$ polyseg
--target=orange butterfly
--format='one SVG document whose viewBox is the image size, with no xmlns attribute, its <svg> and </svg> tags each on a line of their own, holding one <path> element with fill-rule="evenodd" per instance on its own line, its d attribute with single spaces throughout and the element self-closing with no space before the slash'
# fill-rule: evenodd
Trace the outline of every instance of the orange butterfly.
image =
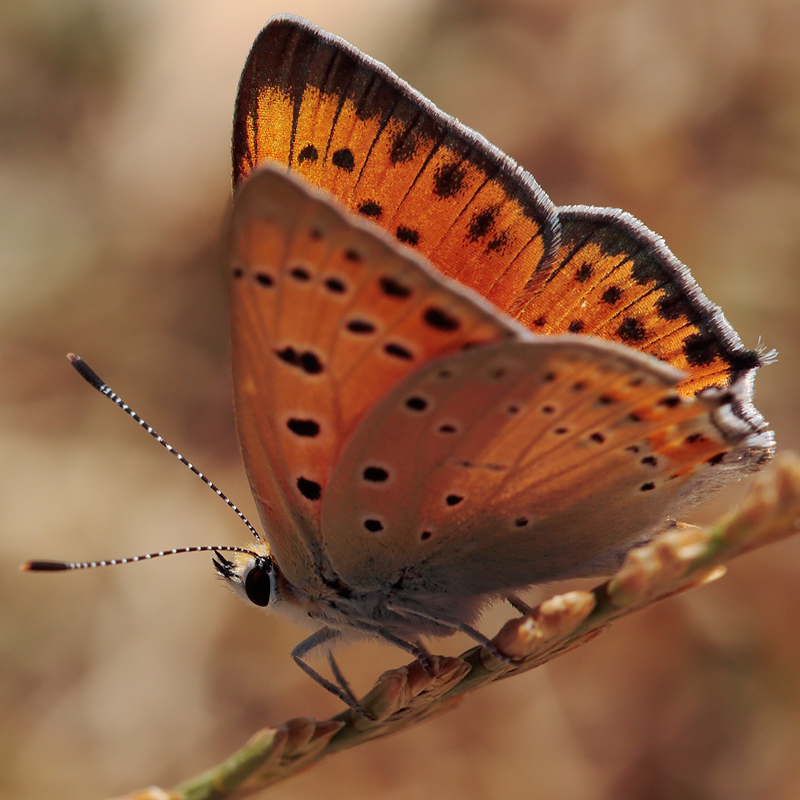
<svg viewBox="0 0 800 800">
<path fill-rule="evenodd" d="M 534 583 L 613 570 L 627 550 L 668 526 L 667 519 L 732 476 L 758 468 L 773 455 L 773 435 L 751 403 L 752 376 L 768 358 L 747 348 L 659 237 L 623 211 L 585 207 L 555 208 L 530 175 L 473 131 L 447 116 L 380 64 L 300 18 L 280 15 L 260 32 L 244 68 L 236 106 L 233 143 L 235 196 L 229 226 L 228 263 L 235 400 L 240 446 L 267 538 L 214 559 L 216 569 L 240 595 L 259 606 L 273 605 L 316 630 L 291 653 L 301 668 L 357 711 L 358 702 L 330 656 L 336 684 L 321 677 L 303 658 L 351 634 L 378 637 L 427 660 L 421 637 L 463 631 L 488 644 L 473 626 L 485 604 L 502 597 L 524 610 L 514 593 Z M 84 377 L 121 404 L 92 371 L 75 360 Z M 40 561 L 34 569 L 68 568 Z"/>
<path fill-rule="evenodd" d="M 659 237 L 622 211 L 584 207 L 555 208 L 530 175 L 477 134 L 447 116 L 385 68 L 345 42 L 294 16 L 273 18 L 256 40 L 241 77 L 235 115 L 233 145 L 235 197 L 230 233 L 231 319 L 235 398 L 242 453 L 269 542 L 217 566 L 246 599 L 295 612 L 318 629 L 292 653 L 296 659 L 350 631 L 377 636 L 424 657 L 419 637 L 463 630 L 485 642 L 471 626 L 487 601 L 512 594 L 532 583 L 612 569 L 626 549 L 664 527 L 666 517 L 735 472 L 756 468 L 771 456 L 774 438 L 750 402 L 751 373 L 766 359 L 747 349 Z M 342 679 L 336 688 L 302 663 L 303 668 L 356 708 L 357 703 Z"/>
</svg>

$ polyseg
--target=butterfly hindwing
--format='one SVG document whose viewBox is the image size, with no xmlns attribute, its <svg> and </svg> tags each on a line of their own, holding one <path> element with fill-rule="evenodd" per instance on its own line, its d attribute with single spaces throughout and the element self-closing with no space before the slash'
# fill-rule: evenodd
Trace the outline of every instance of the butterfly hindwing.
<svg viewBox="0 0 800 800">
<path fill-rule="evenodd" d="M 366 589 L 403 582 L 421 592 L 463 592 L 465 597 L 510 590 L 536 582 L 592 572 L 606 559 L 645 537 L 717 472 L 751 466 L 771 450 L 771 438 L 731 417 L 732 395 L 713 391 L 700 398 L 683 398 L 675 391 L 682 374 L 653 359 L 598 340 L 562 336 L 489 345 L 437 361 L 410 376 L 369 413 L 346 448 L 329 485 L 322 509 L 323 543 L 335 569 L 349 585 Z"/>
<path fill-rule="evenodd" d="M 356 218 L 281 169 L 273 167 L 256 172 L 237 194 L 231 215 L 229 264 L 233 368 L 238 430 L 250 481 L 266 526 L 268 537 L 284 570 L 301 583 L 323 560 L 318 538 L 321 499 L 342 446 L 368 410 L 397 383 L 431 360 L 473 346 L 519 336 L 513 323 L 503 321 L 490 305 L 433 272 L 409 251 L 400 248 L 375 227 Z"/>
<path fill-rule="evenodd" d="M 551 260 L 557 246 L 558 222 L 553 206 L 531 176 L 481 136 L 439 110 L 380 63 L 368 57 L 344 41 L 299 18 L 285 15 L 272 19 L 255 41 L 241 78 L 234 121 L 233 160 L 236 185 L 259 164 L 272 160 L 300 173 L 315 185 L 328 190 L 353 211 L 377 223 L 400 241 L 427 257 L 442 273 L 479 292 L 505 311 L 517 295 Z"/>
</svg>

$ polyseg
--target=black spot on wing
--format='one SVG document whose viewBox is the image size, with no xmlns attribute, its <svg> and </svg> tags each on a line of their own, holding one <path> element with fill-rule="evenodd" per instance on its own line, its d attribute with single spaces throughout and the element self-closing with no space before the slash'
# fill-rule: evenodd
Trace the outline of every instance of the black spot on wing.
<svg viewBox="0 0 800 800">
<path fill-rule="evenodd" d="M 287 427 L 295 434 L 302 437 L 316 437 L 320 431 L 320 427 L 319 423 L 312 419 L 306 419 L 290 418 L 287 422 Z"/>
<path fill-rule="evenodd" d="M 358 208 L 359 213 L 369 218 L 378 219 L 382 216 L 383 210 L 382 206 L 374 201 L 368 200 L 361 203 Z"/>
<path fill-rule="evenodd" d="M 617 329 L 618 336 L 625 342 L 637 342 L 643 340 L 647 334 L 644 326 L 641 321 L 633 317 L 626 317 Z"/>
<path fill-rule="evenodd" d="M 316 146 L 309 144 L 302 148 L 298 155 L 297 160 L 298 164 L 308 161 L 312 163 L 317 161 L 318 157 L 318 152 Z"/>
<path fill-rule="evenodd" d="M 426 410 L 428 406 L 428 402 L 423 398 L 419 396 L 412 396 L 406 400 L 405 406 L 412 410 L 419 412 Z"/>
<path fill-rule="evenodd" d="M 258 272 L 255 277 L 257 283 L 262 286 L 266 288 L 272 287 L 274 284 L 274 280 L 270 274 L 262 272 Z"/>
<path fill-rule="evenodd" d="M 507 232 L 503 231 L 498 235 L 487 243 L 486 248 L 487 253 L 498 252 L 503 252 L 506 246 L 509 242 L 509 236 Z"/>
<path fill-rule="evenodd" d="M 487 235 L 493 226 L 499 210 L 498 206 L 490 206 L 475 214 L 470 222 L 468 230 L 468 239 L 474 243 Z"/>
<path fill-rule="evenodd" d="M 460 320 L 442 309 L 435 307 L 429 307 L 423 314 L 423 320 L 429 326 L 435 329 L 443 331 L 456 331 L 460 326 Z"/>
<path fill-rule="evenodd" d="M 594 270 L 592 266 L 588 262 L 584 262 L 575 272 L 575 280 L 582 283 L 587 281 L 592 275 Z"/>
<path fill-rule="evenodd" d="M 313 501 L 319 500 L 321 496 L 321 487 L 319 483 L 300 476 L 297 481 L 297 487 L 301 494 L 307 499 Z"/>
<path fill-rule="evenodd" d="M 310 280 L 310 275 L 309 271 L 305 268 L 300 266 L 296 266 L 289 269 L 289 274 L 291 277 L 299 282 L 306 282 Z"/>
<path fill-rule="evenodd" d="M 307 374 L 317 374 L 323 371 L 323 365 L 317 356 L 314 353 L 306 351 L 300 355 L 300 366 Z"/>
<path fill-rule="evenodd" d="M 689 365 L 694 367 L 707 366 L 712 363 L 719 354 L 719 344 L 713 335 L 709 334 L 695 333 L 687 337 L 683 343 L 683 351 Z"/>
<path fill-rule="evenodd" d="M 603 293 L 601 297 L 601 301 L 609 305 L 615 305 L 622 298 L 622 289 L 618 286 L 609 286 Z"/>
<path fill-rule="evenodd" d="M 357 334 L 370 334 L 375 332 L 376 327 L 373 323 L 366 320 L 358 319 L 350 319 L 345 326 L 349 332 Z"/>
<path fill-rule="evenodd" d="M 384 351 L 391 356 L 403 360 L 413 360 L 413 356 L 412 352 L 402 345 L 393 342 L 389 342 L 384 345 Z"/>
<path fill-rule="evenodd" d="M 350 172 L 354 169 L 355 163 L 352 151 L 348 148 L 343 148 L 334 152 L 331 159 L 333 165 L 345 171 Z"/>
<path fill-rule="evenodd" d="M 437 168 L 434 174 L 434 192 L 437 197 L 442 198 L 449 198 L 455 196 L 461 191 L 466 173 L 465 167 L 460 162 L 454 162 L 440 166 Z"/>
<path fill-rule="evenodd" d="M 398 226 L 396 233 L 396 238 L 403 243 L 414 246 L 418 244 L 419 240 L 419 231 L 403 226 Z"/>
<path fill-rule="evenodd" d="M 325 280 L 324 285 L 331 293 L 338 294 L 343 294 L 346 290 L 346 285 L 341 279 L 334 277 L 330 277 Z"/>
<path fill-rule="evenodd" d="M 388 480 L 389 474 L 387 470 L 381 467 L 373 466 L 366 467 L 363 472 L 363 478 L 367 481 L 377 483 L 381 483 Z"/>
<path fill-rule="evenodd" d="M 387 276 L 383 276 L 379 281 L 380 287 L 384 294 L 393 298 L 404 299 L 410 297 L 412 293 L 412 289 L 394 278 Z"/>
<path fill-rule="evenodd" d="M 309 351 L 301 352 L 297 351 L 292 346 L 288 346 L 282 349 L 273 351 L 283 361 L 291 366 L 296 367 L 309 374 L 318 374 L 323 371 L 323 366 L 319 358 L 313 353 Z"/>
</svg>

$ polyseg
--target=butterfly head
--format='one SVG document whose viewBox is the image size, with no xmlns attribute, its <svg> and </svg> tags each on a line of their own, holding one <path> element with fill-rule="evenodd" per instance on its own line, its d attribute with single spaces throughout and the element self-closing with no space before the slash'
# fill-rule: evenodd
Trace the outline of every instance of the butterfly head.
<svg viewBox="0 0 800 800">
<path fill-rule="evenodd" d="M 257 541 L 252 552 L 236 552 L 229 558 L 216 551 L 212 561 L 217 572 L 240 597 L 257 606 L 266 607 L 275 603 L 278 598 L 278 574 L 277 567 L 265 544 Z"/>
</svg>

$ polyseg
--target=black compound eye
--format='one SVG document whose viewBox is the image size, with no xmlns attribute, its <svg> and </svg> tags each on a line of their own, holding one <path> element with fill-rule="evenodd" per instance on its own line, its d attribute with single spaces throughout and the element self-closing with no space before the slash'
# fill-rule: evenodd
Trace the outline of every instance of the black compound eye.
<svg viewBox="0 0 800 800">
<path fill-rule="evenodd" d="M 272 570 L 266 565 L 262 566 L 258 561 L 248 572 L 244 582 L 244 588 L 248 599 L 257 606 L 265 607 L 269 604 L 271 595 L 271 574 Z"/>
</svg>

